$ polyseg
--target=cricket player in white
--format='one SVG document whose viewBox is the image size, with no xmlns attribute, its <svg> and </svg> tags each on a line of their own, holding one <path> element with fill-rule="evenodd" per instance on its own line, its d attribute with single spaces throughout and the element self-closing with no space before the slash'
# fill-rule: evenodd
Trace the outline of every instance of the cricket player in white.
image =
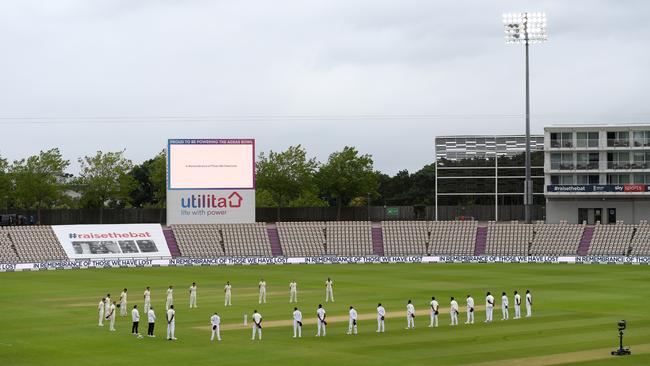
<svg viewBox="0 0 650 366">
<path fill-rule="evenodd" d="M 357 311 L 351 306 L 350 305 L 349 316 L 349 325 L 347 334 L 349 335 L 353 333 L 356 335 L 357 333 Z"/>
<path fill-rule="evenodd" d="M 219 341 L 221 341 L 220 332 L 220 319 L 219 315 L 215 312 L 211 318 L 210 320 L 211 322 L 212 330 L 211 339 L 209 340 L 213 341 L 216 334 L 218 342 Z"/>
<path fill-rule="evenodd" d="M 151 300 L 150 287 L 146 287 L 146 288 L 144 292 L 144 307 L 145 313 L 149 314 L 148 313 L 151 306 Z"/>
<path fill-rule="evenodd" d="M 120 295 L 120 314 L 123 318 L 124 317 L 127 315 L 127 290 L 125 287 Z"/>
<path fill-rule="evenodd" d="M 197 292 L 197 287 L 195 282 L 193 282 L 192 285 L 189 290 L 190 296 L 190 302 L 189 307 L 192 308 L 197 308 L 197 298 L 196 300 Z"/>
<path fill-rule="evenodd" d="M 104 307 L 104 314 L 106 314 L 106 316 L 109 312 L 111 304 L 110 294 L 107 294 L 106 298 L 105 296 Z"/>
<path fill-rule="evenodd" d="M 167 326 L 167 339 L 170 340 L 177 340 L 174 333 L 175 331 L 175 312 L 173 304 L 170 304 L 170 306 L 168 310 L 167 309 L 166 317 L 168 325 Z"/>
<path fill-rule="evenodd" d="M 326 290 L 326 302 L 327 302 L 331 299 L 332 302 L 334 302 L 333 289 L 333 283 L 331 279 L 329 278 L 328 278 L 325 284 Z"/>
<path fill-rule="evenodd" d="M 467 295 L 466 304 L 467 302 L 467 320 L 464 324 L 474 324 L 474 299 L 469 295 Z"/>
<path fill-rule="evenodd" d="M 451 297 L 450 308 L 451 326 L 459 325 L 458 324 L 459 306 L 457 302 L 454 297 Z"/>
<path fill-rule="evenodd" d="M 414 321 L 415 313 L 414 305 L 413 305 L 411 300 L 408 300 L 407 307 L 406 305 L 407 313 L 407 328 L 405 329 L 414 329 L 415 327 Z"/>
<path fill-rule="evenodd" d="M 170 285 L 168 289 L 167 290 L 166 305 L 166 309 L 169 309 L 173 303 L 173 286 Z"/>
<path fill-rule="evenodd" d="M 438 327 L 439 302 L 433 297 L 430 303 L 430 323 L 429 327 Z"/>
<path fill-rule="evenodd" d="M 261 314 L 258 313 L 255 309 L 254 312 L 252 316 L 253 322 L 252 329 L 253 327 L 252 336 L 252 340 L 255 340 L 255 336 L 257 331 L 259 331 L 259 340 L 263 339 L 262 338 L 262 328 L 261 324 L 262 322 L 262 318 Z"/>
<path fill-rule="evenodd" d="M 105 298 L 102 298 L 99 303 L 98 305 L 99 321 L 98 326 L 103 326 L 104 316 Z"/>
<path fill-rule="evenodd" d="M 485 323 L 490 322 L 492 321 L 492 317 L 494 304 L 494 298 L 489 291 L 488 293 L 487 291 L 486 302 L 486 318 Z"/>
<path fill-rule="evenodd" d="M 294 306 L 293 319 L 293 323 L 294 333 L 293 338 L 296 338 L 296 336 L 300 338 L 301 337 L 302 323 L 302 314 L 298 308 Z"/>
<path fill-rule="evenodd" d="M 293 279 L 290 283 L 290 303 L 295 302 L 297 303 L 297 283 Z"/>
<path fill-rule="evenodd" d="M 139 336 L 139 325 L 140 315 L 136 305 L 134 305 L 134 306 L 131 313 L 132 317 L 132 334 L 134 335 Z"/>
<path fill-rule="evenodd" d="M 385 316 L 386 312 L 384 307 L 383 307 L 381 303 L 379 303 L 377 307 L 377 319 L 378 327 L 376 333 L 381 333 L 385 332 Z"/>
<path fill-rule="evenodd" d="M 232 287 L 229 281 L 228 280 L 224 288 L 225 298 L 225 305 L 223 306 L 231 306 L 231 289 Z"/>
<path fill-rule="evenodd" d="M 515 290 L 514 292 L 515 310 L 515 314 L 514 319 L 520 319 L 521 317 L 521 296 L 517 293 L 519 292 Z"/>
<path fill-rule="evenodd" d="M 324 308 L 323 309 L 322 304 L 319 304 L 317 311 L 317 319 L 318 317 L 317 326 L 317 337 L 321 337 L 321 327 L 323 332 L 322 336 L 326 336 L 326 327 L 327 323 L 325 319 L 326 317 L 326 312 Z"/>
<path fill-rule="evenodd" d="M 509 308 L 508 310 L 509 303 L 508 298 L 505 292 L 502 292 L 501 304 L 502 314 L 502 319 L 500 320 L 508 320 L 509 318 Z"/>
<path fill-rule="evenodd" d="M 526 290 L 526 309 L 527 313 L 526 317 L 531 317 L 532 315 L 532 296 L 529 290 Z"/>
<path fill-rule="evenodd" d="M 155 323 L 156 317 L 154 310 L 151 306 L 147 311 L 148 327 L 147 336 L 150 337 L 155 337 L 154 332 Z"/>
<path fill-rule="evenodd" d="M 258 285 L 259 289 L 259 300 L 258 302 L 259 304 L 266 303 L 266 281 L 263 279 L 261 279 Z"/>
<path fill-rule="evenodd" d="M 115 326 L 114 328 L 115 323 L 116 313 L 116 302 L 114 302 L 110 305 L 108 315 L 107 313 L 106 318 L 110 320 L 110 326 L 109 331 L 115 331 Z"/>
</svg>

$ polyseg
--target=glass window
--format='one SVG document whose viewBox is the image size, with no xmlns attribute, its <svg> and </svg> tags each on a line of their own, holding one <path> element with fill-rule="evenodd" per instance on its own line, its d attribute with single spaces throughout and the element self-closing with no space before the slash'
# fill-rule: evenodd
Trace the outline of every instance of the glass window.
<svg viewBox="0 0 650 366">
<path fill-rule="evenodd" d="M 610 184 L 629 184 L 630 182 L 630 176 L 627 174 L 608 174 L 607 177 L 607 183 Z"/>
<path fill-rule="evenodd" d="M 554 185 L 559 185 L 560 180 L 560 176 L 556 175 L 551 175 L 551 184 Z"/>
<path fill-rule="evenodd" d="M 629 132 L 625 131 L 618 131 L 616 132 L 607 132 L 607 140 L 608 147 L 629 147 Z"/>
<path fill-rule="evenodd" d="M 583 147 L 581 148 L 592 147 L 598 147 L 599 141 L 599 132 L 577 132 L 576 136 L 577 138 L 577 147 Z"/>
<path fill-rule="evenodd" d="M 577 184 L 588 184 L 592 185 L 599 184 L 599 175 L 588 175 L 583 174 L 575 176 L 577 177 Z"/>
<path fill-rule="evenodd" d="M 645 146 L 646 138 L 645 134 L 646 135 L 645 131 L 634 131 L 633 134 L 633 146 L 636 147 L 640 147 Z"/>
<path fill-rule="evenodd" d="M 577 153 L 576 165 L 576 169 L 599 169 L 599 153 Z"/>
<path fill-rule="evenodd" d="M 608 162 L 608 169 L 628 169 L 631 167 L 630 160 L 630 153 L 626 151 L 626 152 L 607 152 Z"/>
<path fill-rule="evenodd" d="M 561 153 L 552 153 L 551 156 L 551 169 L 560 169 L 561 155 Z"/>
<path fill-rule="evenodd" d="M 646 174 L 641 173 L 637 173 L 633 175 L 633 183 L 638 184 L 650 184 L 650 174 L 646 173 Z"/>
<path fill-rule="evenodd" d="M 558 133 L 550 133 L 550 145 L 552 148 L 556 148 L 560 147 L 560 143 Z"/>
</svg>

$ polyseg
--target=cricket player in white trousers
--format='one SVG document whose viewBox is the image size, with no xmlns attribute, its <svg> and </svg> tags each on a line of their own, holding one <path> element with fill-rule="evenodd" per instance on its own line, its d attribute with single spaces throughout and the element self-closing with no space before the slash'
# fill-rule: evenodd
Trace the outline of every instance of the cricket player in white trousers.
<svg viewBox="0 0 650 366">
<path fill-rule="evenodd" d="M 459 306 L 457 302 L 454 297 L 451 297 L 450 306 L 450 310 L 451 324 L 449 325 L 453 326 L 458 325 Z"/>
<path fill-rule="evenodd" d="M 169 309 L 173 303 L 173 286 L 170 285 L 168 289 L 167 290 L 166 305 L 166 309 Z"/>
<path fill-rule="evenodd" d="M 474 299 L 470 296 L 472 295 L 467 295 L 466 304 L 467 302 L 467 320 L 464 324 L 474 324 Z"/>
<path fill-rule="evenodd" d="M 526 309 L 527 313 L 526 317 L 531 317 L 532 315 L 532 295 L 529 290 L 526 290 Z"/>
<path fill-rule="evenodd" d="M 301 336 L 302 324 L 302 314 L 298 308 L 294 306 L 293 319 L 293 323 L 294 333 L 293 338 L 297 338 L 296 337 L 300 338 Z"/>
<path fill-rule="evenodd" d="M 193 282 L 192 285 L 189 290 L 190 296 L 190 302 L 189 307 L 192 308 L 197 308 L 197 287 L 195 282 Z"/>
<path fill-rule="evenodd" d="M 150 337 L 155 337 L 154 332 L 155 323 L 156 317 L 154 310 L 151 306 L 147 312 L 148 326 L 147 336 Z"/>
<path fill-rule="evenodd" d="M 252 340 L 255 340 L 256 332 L 259 332 L 259 340 L 262 340 L 262 318 L 261 314 L 258 313 L 255 309 L 254 312 L 252 316 L 253 322 L 252 329 L 253 327 L 252 334 Z"/>
<path fill-rule="evenodd" d="M 502 312 L 502 319 L 500 320 L 508 320 L 509 318 L 509 303 L 508 298 L 506 294 L 506 292 L 502 292 L 501 304 Z"/>
<path fill-rule="evenodd" d="M 323 336 L 326 336 L 326 327 L 327 323 L 325 319 L 326 317 L 326 312 L 324 308 L 323 309 L 322 304 L 319 304 L 317 311 L 317 319 L 318 317 L 317 326 L 317 337 L 321 337 L 321 329 L 322 327 Z"/>
<path fill-rule="evenodd" d="M 520 319 L 521 317 L 521 297 L 515 289 L 514 294 L 515 310 L 515 314 L 514 319 Z"/>
<path fill-rule="evenodd" d="M 140 315 L 136 305 L 134 305 L 134 306 L 131 313 L 132 317 L 132 334 L 138 336 L 139 336 L 139 325 Z"/>
<path fill-rule="evenodd" d="M 215 312 L 211 318 L 210 320 L 211 322 L 212 330 L 211 339 L 209 340 L 213 341 L 216 334 L 218 342 L 219 341 L 221 341 L 220 332 L 220 319 L 219 315 Z"/>
<path fill-rule="evenodd" d="M 486 302 L 486 318 L 485 322 L 491 322 L 492 320 L 493 311 L 494 303 L 494 298 L 489 291 L 488 293 L 487 291 Z"/>
<path fill-rule="evenodd" d="M 349 325 L 347 334 L 349 335 L 353 333 L 356 335 L 357 333 L 357 311 L 352 307 L 354 306 L 350 306 L 349 315 Z"/>
<path fill-rule="evenodd" d="M 332 302 L 334 302 L 333 289 L 333 283 L 331 279 L 329 278 L 328 278 L 325 284 L 326 290 L 326 302 L 327 302 L 331 299 Z"/>
<path fill-rule="evenodd" d="M 229 281 L 228 280 L 224 288 L 225 298 L 225 305 L 223 306 L 231 306 L 231 289 L 232 287 Z"/>
<path fill-rule="evenodd" d="M 120 295 L 120 314 L 123 318 L 124 317 L 127 315 L 127 290 L 125 287 Z"/>
<path fill-rule="evenodd" d="M 151 298 L 150 287 L 146 287 L 145 291 L 144 292 L 144 310 L 147 315 L 151 306 Z"/>
<path fill-rule="evenodd" d="M 103 324 L 104 318 L 104 314 L 105 298 L 102 298 L 99 303 L 98 305 L 99 321 L 98 326 L 104 326 Z"/>
<path fill-rule="evenodd" d="M 110 321 L 110 326 L 109 331 L 115 331 L 115 326 L 114 328 L 115 323 L 116 313 L 116 302 L 114 302 L 110 305 L 108 314 L 106 315 L 106 319 L 109 319 Z"/>
<path fill-rule="evenodd" d="M 406 305 L 407 312 L 406 310 L 407 320 L 407 328 L 405 329 L 414 329 L 415 327 L 414 321 L 415 313 L 414 305 L 413 305 L 411 300 L 408 300 L 407 307 Z"/>
<path fill-rule="evenodd" d="M 295 302 L 297 303 L 297 284 L 295 280 L 292 280 L 290 283 L 290 303 Z"/>
<path fill-rule="evenodd" d="M 378 327 L 376 333 L 381 333 L 385 332 L 385 316 L 386 312 L 384 307 L 383 307 L 381 303 L 378 303 L 377 310 L 377 321 Z"/>
<path fill-rule="evenodd" d="M 109 313 L 111 304 L 110 294 L 107 294 L 104 301 L 104 314 L 106 315 Z"/>
<path fill-rule="evenodd" d="M 174 306 L 172 303 L 166 313 L 166 319 L 168 324 L 167 327 L 167 339 L 170 340 L 177 340 L 174 333 L 175 333 L 175 319 L 176 321 L 175 314 Z"/>
<path fill-rule="evenodd" d="M 259 300 L 258 302 L 259 304 L 266 303 L 266 281 L 262 278 L 259 283 L 258 285 L 259 289 Z"/>
<path fill-rule="evenodd" d="M 439 302 L 434 297 L 430 298 L 432 299 L 430 303 L 430 323 L 429 327 L 438 327 Z"/>
</svg>

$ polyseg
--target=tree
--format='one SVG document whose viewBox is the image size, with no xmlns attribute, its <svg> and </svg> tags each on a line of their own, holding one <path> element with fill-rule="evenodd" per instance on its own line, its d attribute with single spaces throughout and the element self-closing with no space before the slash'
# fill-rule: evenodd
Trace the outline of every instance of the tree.
<svg viewBox="0 0 650 366">
<path fill-rule="evenodd" d="M 286 151 L 280 152 L 270 151 L 268 155 L 261 153 L 256 164 L 256 188 L 267 191 L 271 196 L 278 210 L 278 221 L 280 218 L 280 211 L 281 207 L 286 206 L 291 202 L 301 196 L 306 197 L 310 195 L 315 195 L 316 189 L 314 178 L 318 163 L 314 158 L 308 160 L 306 150 L 300 145 L 289 147 Z"/>
<path fill-rule="evenodd" d="M 133 166 L 129 174 L 134 183 L 133 189 L 129 192 L 130 202 L 135 207 L 153 207 L 160 208 L 165 206 L 166 192 L 166 158 L 164 149 L 153 158 L 145 161 L 141 164 Z"/>
<path fill-rule="evenodd" d="M 8 209 L 10 197 L 12 190 L 12 179 L 10 174 L 8 161 L 0 156 L 0 210 Z"/>
<path fill-rule="evenodd" d="M 346 146 L 342 151 L 333 153 L 330 155 L 326 164 L 322 165 L 317 174 L 317 180 L 322 192 L 337 200 L 338 212 L 337 216 L 340 220 L 341 207 L 348 204 L 353 198 L 361 196 L 373 195 L 377 195 L 378 175 L 373 169 L 373 161 L 371 156 L 367 154 L 359 155 L 358 151 L 353 147 Z"/>
<path fill-rule="evenodd" d="M 78 159 L 80 166 L 80 172 L 76 182 L 81 192 L 81 203 L 82 207 L 93 208 L 100 208 L 100 224 L 103 220 L 103 207 L 124 207 L 128 202 L 129 197 L 128 194 L 132 189 L 134 185 L 133 178 L 128 174 L 133 166 L 132 162 L 124 157 L 124 150 L 117 152 L 110 152 L 104 153 L 99 151 L 94 155 Z"/>
<path fill-rule="evenodd" d="M 64 191 L 67 185 L 65 169 L 69 166 L 69 160 L 64 160 L 58 148 L 54 148 L 46 151 L 40 151 L 39 154 L 14 162 L 11 169 L 14 180 L 15 190 L 14 192 L 17 205 L 26 209 L 36 209 L 39 223 L 40 221 L 42 208 L 49 208 L 53 207 L 62 200 Z"/>
</svg>

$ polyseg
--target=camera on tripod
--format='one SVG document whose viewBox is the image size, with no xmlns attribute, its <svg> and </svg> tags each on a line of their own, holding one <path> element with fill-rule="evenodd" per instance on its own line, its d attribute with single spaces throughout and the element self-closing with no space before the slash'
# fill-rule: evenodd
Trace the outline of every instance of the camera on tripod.
<svg viewBox="0 0 650 366">
<path fill-rule="evenodd" d="M 618 322 L 618 331 L 620 332 L 626 329 L 626 321 L 624 320 L 622 320 Z"/>
<path fill-rule="evenodd" d="M 619 349 L 611 352 L 612 355 L 618 356 L 627 355 L 631 355 L 631 350 L 627 347 L 623 348 L 623 332 L 626 328 L 626 320 L 622 320 L 617 323 L 619 335 Z"/>
</svg>

